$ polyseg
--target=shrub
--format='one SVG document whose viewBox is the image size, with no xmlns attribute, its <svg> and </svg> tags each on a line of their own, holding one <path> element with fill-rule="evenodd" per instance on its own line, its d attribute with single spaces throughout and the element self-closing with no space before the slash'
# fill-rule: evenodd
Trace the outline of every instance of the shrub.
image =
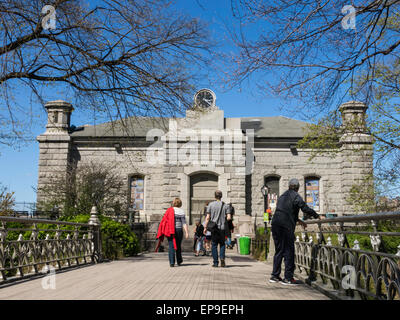
<svg viewBox="0 0 400 320">
<path fill-rule="evenodd" d="M 137 255 L 140 251 L 140 246 L 136 234 L 132 232 L 129 226 L 119 223 L 108 217 L 99 214 L 99 219 L 101 223 L 101 231 L 104 256 L 107 259 L 116 259 L 122 256 L 132 256 Z M 81 223 L 88 223 L 90 215 L 78 215 L 74 216 L 65 216 L 60 218 L 61 221 L 65 221 Z"/>
<path fill-rule="evenodd" d="M 104 257 L 111 260 L 126 256 L 132 256 L 137 255 L 140 251 L 140 245 L 135 233 L 131 231 L 130 227 L 115 221 L 108 217 L 100 215 L 99 217 L 101 224 L 102 246 L 104 253 Z M 51 239 L 55 237 L 57 225 L 51 224 L 40 223 L 36 225 L 40 229 L 55 230 L 53 231 L 40 231 L 37 238 L 41 240 L 45 239 L 48 233 Z M 78 215 L 74 216 L 65 216 L 60 218 L 59 221 L 64 221 L 80 223 L 88 223 L 90 215 Z M 13 222 L 7 223 L 7 228 L 22 229 L 32 228 L 32 226 L 29 227 L 24 224 Z M 20 231 L 9 231 L 7 237 L 7 241 L 17 240 L 20 233 Z M 24 240 L 29 240 L 32 232 L 29 231 L 22 232 Z M 66 225 L 61 225 L 60 230 L 74 230 L 74 226 Z M 80 231 L 86 231 L 87 227 L 80 227 Z M 67 233 L 62 233 L 61 237 L 65 238 Z"/>
<path fill-rule="evenodd" d="M 102 216 L 100 215 L 102 241 L 103 255 L 105 259 L 113 260 L 125 256 L 133 256 L 140 252 L 139 242 L 135 234 L 131 231 L 129 226 L 117 222 L 108 217 Z M 6 228 L 11 230 L 7 234 L 7 241 L 16 241 L 21 233 L 24 240 L 29 240 L 32 233 L 29 229 L 33 229 L 32 225 L 16 222 L 6 222 Z M 53 239 L 56 233 L 57 225 L 53 224 L 39 223 L 37 225 L 37 229 L 46 229 L 46 231 L 39 231 L 37 239 L 41 240 L 45 239 L 48 233 L 51 239 Z M 78 215 L 76 216 L 65 216 L 59 219 L 62 221 L 81 223 L 88 223 L 90 215 Z M 14 277 L 17 273 L 17 268 L 6 270 L 5 273 L 6 277 Z M 60 230 L 69 230 L 73 231 L 76 227 L 69 225 L 60 225 Z M 6 268 L 10 268 L 11 264 L 10 258 L 16 260 L 16 258 L 6 257 L 4 263 Z M 80 231 L 86 231 L 88 227 L 80 227 Z M 65 238 L 68 233 L 61 233 L 61 238 Z"/>
<path fill-rule="evenodd" d="M 103 238 L 106 243 L 105 248 L 109 249 L 107 245 L 107 240 L 110 245 L 118 247 L 120 246 L 122 250 L 123 256 L 134 256 L 140 251 L 139 244 L 138 240 L 134 232 L 131 231 L 129 225 L 124 225 L 109 218 L 102 220 L 101 232 L 102 231 Z M 115 252 L 115 250 L 110 250 L 110 252 Z"/>
</svg>

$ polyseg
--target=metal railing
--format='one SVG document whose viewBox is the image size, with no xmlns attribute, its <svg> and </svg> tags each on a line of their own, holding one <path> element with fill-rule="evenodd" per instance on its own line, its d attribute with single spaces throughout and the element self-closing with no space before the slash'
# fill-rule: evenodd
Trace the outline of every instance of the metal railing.
<svg viewBox="0 0 400 320">
<path fill-rule="evenodd" d="M 42 274 L 49 273 L 51 267 L 56 271 L 70 267 L 74 267 L 86 264 L 98 262 L 102 261 L 102 251 L 100 229 L 100 223 L 97 216 L 97 212 L 94 207 L 91 213 L 91 217 L 88 224 L 28 218 L 20 218 L 0 216 L 0 284 L 6 283 L 20 279 Z"/>
<path fill-rule="evenodd" d="M 295 245 L 295 262 L 300 274 L 305 274 L 307 283 L 317 287 L 335 298 L 400 300 L 400 212 L 389 212 L 387 213 L 365 214 L 352 216 L 348 216 L 326 219 L 305 221 L 309 227 L 315 226 L 314 231 L 302 231 L 301 235 L 297 235 Z M 386 231 L 380 231 L 380 223 L 391 223 L 394 230 Z M 393 249 L 393 240 L 390 251 L 383 238 L 387 239 L 389 245 L 389 239 L 396 239 L 395 244 L 399 243 L 398 247 Z"/>
</svg>

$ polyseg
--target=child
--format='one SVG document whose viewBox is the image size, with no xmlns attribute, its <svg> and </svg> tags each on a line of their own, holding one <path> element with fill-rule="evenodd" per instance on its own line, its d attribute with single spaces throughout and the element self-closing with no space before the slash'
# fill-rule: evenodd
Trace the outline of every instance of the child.
<svg viewBox="0 0 400 320">
<path fill-rule="evenodd" d="M 204 245 L 205 251 L 203 255 L 205 255 L 209 256 L 211 252 L 211 232 L 207 230 L 204 241 Z M 202 225 L 205 226 L 205 220 Z"/>
<path fill-rule="evenodd" d="M 194 238 L 196 242 L 195 255 L 195 256 L 199 256 L 199 251 L 202 250 L 204 251 L 203 247 L 203 243 L 204 235 L 203 236 L 204 230 L 204 226 L 201 224 L 199 219 L 196 219 L 196 226 Z"/>
<path fill-rule="evenodd" d="M 231 234 L 232 234 L 234 230 L 234 226 L 232 220 L 229 220 L 227 223 L 228 231 L 227 229 L 226 238 L 226 242 L 225 242 L 228 249 L 233 249 L 233 247 L 231 239 Z"/>
</svg>

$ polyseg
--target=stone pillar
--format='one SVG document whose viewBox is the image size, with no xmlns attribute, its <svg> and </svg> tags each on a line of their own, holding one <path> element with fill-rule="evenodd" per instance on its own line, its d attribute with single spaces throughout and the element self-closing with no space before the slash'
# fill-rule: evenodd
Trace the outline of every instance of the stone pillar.
<svg viewBox="0 0 400 320">
<path fill-rule="evenodd" d="M 91 231 L 91 238 L 93 242 L 93 252 L 92 261 L 95 262 L 103 262 L 102 247 L 101 227 L 101 223 L 98 217 L 97 207 L 93 206 L 91 210 L 91 215 L 88 224 L 90 225 Z"/>
<path fill-rule="evenodd" d="M 46 200 L 46 195 L 47 191 L 45 189 L 50 188 L 52 183 L 65 175 L 70 160 L 71 138 L 69 134 L 70 118 L 73 108 L 71 104 L 61 100 L 48 102 L 45 106 L 48 113 L 48 120 L 45 132 L 36 138 L 39 143 L 39 168 L 38 181 L 37 202 L 40 208 L 41 203 Z"/>
<path fill-rule="evenodd" d="M 246 148 L 246 144 L 247 138 L 240 129 L 226 129 L 226 133 L 232 138 L 231 154 L 232 158 L 228 165 L 225 165 L 225 171 L 230 172 L 227 180 L 227 196 L 234 207 L 236 216 L 242 216 L 246 215 L 246 172 Z"/>
<path fill-rule="evenodd" d="M 342 213 L 347 214 L 354 214 L 359 213 L 355 207 L 347 201 L 350 194 L 351 189 L 355 184 L 366 183 L 366 178 L 373 173 L 373 138 L 367 133 L 366 122 L 366 113 L 367 107 L 364 103 L 356 101 L 351 101 L 341 105 L 339 109 L 342 114 L 342 124 L 344 132 L 340 140 L 341 146 L 342 168 L 342 172 L 341 191 L 343 195 Z"/>
</svg>

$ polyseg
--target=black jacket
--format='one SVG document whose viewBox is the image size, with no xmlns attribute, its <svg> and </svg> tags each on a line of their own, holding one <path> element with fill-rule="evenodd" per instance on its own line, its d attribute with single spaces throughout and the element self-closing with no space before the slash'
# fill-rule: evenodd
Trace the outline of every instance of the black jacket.
<svg viewBox="0 0 400 320">
<path fill-rule="evenodd" d="M 202 237 L 204 234 L 203 235 L 204 231 L 204 227 L 201 223 L 200 225 L 196 226 L 196 230 L 195 233 L 197 237 Z"/>
<path fill-rule="evenodd" d="M 319 218 L 318 214 L 312 209 L 308 207 L 300 195 L 296 191 L 289 189 L 279 197 L 276 209 L 272 219 L 271 224 L 281 226 L 286 228 L 290 230 L 290 231 L 294 231 L 296 224 L 298 220 L 299 210 L 301 209 L 305 215 L 306 218 L 310 217 Z"/>
</svg>

